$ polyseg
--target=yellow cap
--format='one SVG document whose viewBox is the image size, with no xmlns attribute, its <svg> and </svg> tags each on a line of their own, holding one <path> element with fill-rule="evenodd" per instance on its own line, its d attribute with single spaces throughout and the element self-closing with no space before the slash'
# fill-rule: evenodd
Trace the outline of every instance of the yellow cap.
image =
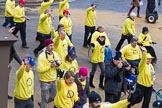
<svg viewBox="0 0 162 108">
<path fill-rule="evenodd" d="M 151 56 L 150 53 L 147 53 L 147 58 L 153 59 L 154 57 Z"/>
</svg>

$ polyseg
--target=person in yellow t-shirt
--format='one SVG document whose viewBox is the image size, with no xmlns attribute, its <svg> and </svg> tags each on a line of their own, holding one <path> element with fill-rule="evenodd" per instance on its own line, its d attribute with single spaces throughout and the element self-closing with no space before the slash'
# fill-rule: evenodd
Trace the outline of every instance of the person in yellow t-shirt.
<svg viewBox="0 0 162 108">
<path fill-rule="evenodd" d="M 69 70 L 73 72 L 75 75 L 78 71 L 78 63 L 76 59 L 77 56 L 76 53 L 74 46 L 73 48 L 71 48 L 66 56 L 64 61 L 62 63 L 59 68 L 62 70 L 69 71 Z"/>
<path fill-rule="evenodd" d="M 122 54 L 122 59 L 123 61 L 127 61 L 132 67 L 135 67 L 135 74 L 137 74 L 137 69 L 140 61 L 142 57 L 142 52 L 139 45 L 137 45 L 137 41 L 138 41 L 137 37 L 133 37 L 131 40 L 131 43 L 125 46 L 120 50 Z"/>
<path fill-rule="evenodd" d="M 71 42 L 72 42 L 72 21 L 70 17 L 70 11 L 68 10 L 64 10 L 63 13 L 64 16 L 63 17 L 60 21 L 59 23 L 64 25 L 65 32 L 66 32 Z"/>
<path fill-rule="evenodd" d="M 44 42 L 45 42 L 46 39 L 50 39 L 51 37 L 51 28 L 52 24 L 51 17 L 53 13 L 53 10 L 49 9 L 48 9 L 43 13 L 41 14 L 39 19 L 37 31 L 37 35 L 36 38 L 40 43 L 37 48 L 35 48 L 33 52 L 34 52 L 35 57 L 38 57 L 39 50 L 40 52 L 45 46 Z"/>
<path fill-rule="evenodd" d="M 90 4 L 92 5 L 88 8 L 87 8 L 86 12 L 85 25 L 85 32 L 84 36 L 83 47 L 87 48 L 88 46 L 89 45 L 90 45 L 91 38 L 93 33 L 95 32 L 96 20 L 96 4 L 92 3 L 94 4 Z M 91 34 L 89 37 L 90 32 Z"/>
<path fill-rule="evenodd" d="M 154 57 L 152 61 L 152 63 L 155 63 L 156 65 L 157 59 L 157 58 L 154 48 L 153 49 L 152 44 L 156 44 L 156 42 L 153 42 L 149 33 L 149 31 L 148 27 L 144 27 L 142 28 L 142 32 L 138 37 L 138 44 L 144 46 L 151 55 L 152 56 Z"/>
<path fill-rule="evenodd" d="M 5 4 L 5 21 L 2 26 L 5 27 L 9 25 L 7 24 L 11 24 L 8 26 L 11 28 L 14 26 L 13 17 L 15 5 L 15 0 L 7 0 Z"/>
<path fill-rule="evenodd" d="M 24 63 L 25 64 L 21 65 L 21 66 L 16 73 L 16 84 L 14 92 L 14 104 L 15 108 L 34 108 L 34 97 L 33 99 L 34 91 L 34 74 L 32 70 L 31 70 L 33 65 L 34 67 L 35 63 L 35 62 L 31 56 L 27 56 L 23 59 Z"/>
<path fill-rule="evenodd" d="M 54 51 L 55 51 L 59 54 L 60 58 L 60 59 L 63 63 L 65 60 L 65 58 L 68 53 L 68 47 L 72 48 L 73 46 L 73 45 L 66 34 L 67 33 L 63 30 L 61 30 L 57 32 L 59 33 L 57 37 L 53 39 L 54 43 Z"/>
<path fill-rule="evenodd" d="M 65 10 L 69 10 L 69 4 L 68 0 L 64 0 L 60 2 L 59 5 L 59 22 L 63 17 L 63 11 Z"/>
<path fill-rule="evenodd" d="M 133 36 L 136 36 L 135 27 L 135 20 L 136 14 L 133 12 L 131 12 L 130 16 L 127 18 L 126 19 L 124 22 L 123 26 L 121 39 L 119 41 L 115 49 L 117 51 L 119 51 L 121 47 L 125 40 L 126 38 L 128 42 L 128 45 L 130 43 Z"/>
<path fill-rule="evenodd" d="M 101 97 L 97 92 L 93 91 L 92 90 L 89 94 L 89 103 L 87 103 L 82 107 L 85 108 L 123 108 L 128 107 L 126 106 L 130 104 L 130 102 L 128 101 L 129 99 L 122 100 L 115 103 L 104 102 L 103 104 L 101 101 Z"/>
<path fill-rule="evenodd" d="M 104 77 L 105 71 L 104 73 L 105 69 L 104 64 L 104 60 L 105 44 L 105 36 L 100 36 L 96 39 L 98 40 L 93 44 L 90 45 L 93 47 L 93 50 L 91 58 L 92 68 L 90 74 L 90 87 L 95 88 L 94 83 L 93 85 L 93 80 L 97 67 L 98 64 L 99 66 L 101 71 L 100 75 L 99 88 L 104 89 L 103 83 Z"/>
<path fill-rule="evenodd" d="M 54 50 L 54 44 L 52 40 L 50 39 L 46 39 L 45 42 L 46 49 L 38 56 L 38 61 L 37 70 L 39 74 L 39 79 L 41 91 L 41 102 L 38 102 L 38 105 L 42 108 L 47 108 L 47 104 L 53 101 L 54 98 L 56 94 L 56 85 L 57 73 L 56 69 L 60 66 L 60 63 L 61 65 L 59 56 L 56 52 L 52 51 Z"/>
<path fill-rule="evenodd" d="M 15 7 L 14 12 L 14 20 L 13 18 L 15 25 L 14 29 L 12 33 L 12 34 L 16 36 L 17 32 L 20 31 L 20 33 L 21 37 L 20 35 L 22 42 L 22 48 L 30 48 L 27 46 L 26 37 L 26 21 L 29 20 L 30 20 L 25 14 L 25 8 L 24 8 L 26 1 L 24 0 L 19 0 L 19 5 Z"/>
<path fill-rule="evenodd" d="M 155 73 L 154 69 L 151 63 L 151 62 L 153 58 L 148 52 L 147 54 L 147 51 L 145 47 L 141 47 L 141 48 L 143 51 L 142 59 L 141 60 L 139 64 L 138 71 L 139 69 L 139 73 L 138 75 L 136 89 L 134 93 L 132 94 L 135 95 L 139 93 L 140 93 L 138 98 L 135 98 L 133 102 L 130 104 L 128 108 L 132 108 L 130 107 L 133 106 L 135 104 L 140 103 L 143 99 L 143 102 L 141 108 L 149 108 L 149 105 L 152 93 L 153 85 L 153 77 Z"/>
<path fill-rule="evenodd" d="M 78 92 L 77 90 L 77 86 L 75 82 L 74 83 L 75 75 L 72 71 L 67 71 L 64 76 L 64 79 L 62 79 L 63 75 L 64 74 L 60 75 L 60 78 L 58 78 L 57 83 L 57 92 L 56 96 L 54 100 L 54 108 L 73 108 L 74 104 L 79 102 Z"/>
</svg>

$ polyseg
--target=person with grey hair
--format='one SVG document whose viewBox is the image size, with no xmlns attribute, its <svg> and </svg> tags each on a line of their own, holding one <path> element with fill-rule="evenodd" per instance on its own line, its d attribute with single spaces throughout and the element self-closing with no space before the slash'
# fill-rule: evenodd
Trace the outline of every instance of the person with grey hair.
<svg viewBox="0 0 162 108">
<path fill-rule="evenodd" d="M 130 12 L 130 16 L 126 18 L 126 20 L 124 22 L 122 33 L 121 39 L 120 40 L 115 49 L 117 50 L 115 51 L 119 51 L 121 47 L 125 40 L 126 38 L 129 44 L 130 43 L 132 38 L 132 37 L 136 35 L 135 30 L 135 20 L 134 20 L 136 15 L 133 11 L 131 14 Z"/>
</svg>

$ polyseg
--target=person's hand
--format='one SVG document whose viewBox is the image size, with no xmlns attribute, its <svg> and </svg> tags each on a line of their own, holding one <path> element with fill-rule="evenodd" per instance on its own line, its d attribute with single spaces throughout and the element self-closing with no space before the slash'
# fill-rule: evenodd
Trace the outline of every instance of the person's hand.
<svg viewBox="0 0 162 108">
<path fill-rule="evenodd" d="M 126 70 L 130 70 L 131 68 L 131 66 L 127 61 L 128 65 L 129 66 L 125 67 Z"/>
<path fill-rule="evenodd" d="M 144 46 L 140 46 L 141 50 L 143 51 L 147 51 L 147 50 Z"/>
<path fill-rule="evenodd" d="M 62 78 L 65 72 L 64 70 L 58 69 L 57 68 L 57 73 L 58 77 Z"/>
<path fill-rule="evenodd" d="M 117 65 L 117 66 L 119 69 L 123 67 L 122 61 L 121 63 L 120 61 Z"/>
<path fill-rule="evenodd" d="M 52 61 L 51 66 L 51 68 L 53 68 L 57 66 L 54 61 L 53 63 Z"/>
<path fill-rule="evenodd" d="M 23 60 L 24 64 L 25 65 L 29 63 L 29 60 L 27 55 Z"/>
</svg>

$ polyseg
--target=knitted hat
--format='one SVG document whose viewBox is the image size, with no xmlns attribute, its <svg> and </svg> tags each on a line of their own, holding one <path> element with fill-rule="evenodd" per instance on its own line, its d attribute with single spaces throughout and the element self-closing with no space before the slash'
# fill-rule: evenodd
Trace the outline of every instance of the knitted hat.
<svg viewBox="0 0 162 108">
<path fill-rule="evenodd" d="M 114 58 L 116 60 L 120 60 L 121 58 L 121 52 L 120 51 L 116 51 Z"/>
<path fill-rule="evenodd" d="M 87 67 L 83 66 L 81 67 L 80 67 L 79 71 L 79 75 L 82 76 L 88 76 L 88 71 Z"/>
<path fill-rule="evenodd" d="M 77 57 L 76 52 L 74 46 L 73 48 L 69 50 L 68 55 L 73 58 L 75 59 Z"/>
<path fill-rule="evenodd" d="M 63 14 L 70 14 L 70 11 L 66 9 L 63 11 Z"/>
<path fill-rule="evenodd" d="M 149 27 L 143 27 L 142 29 L 142 33 L 150 31 L 148 29 L 148 28 Z"/>
<path fill-rule="evenodd" d="M 24 0 L 19 0 L 19 3 L 26 4 L 26 1 Z"/>
<path fill-rule="evenodd" d="M 45 46 L 47 46 L 52 43 L 54 42 L 50 39 L 46 39 L 45 42 Z"/>
<path fill-rule="evenodd" d="M 92 103 L 97 101 L 101 101 L 101 97 L 100 96 L 97 92 L 93 91 L 92 90 L 89 94 L 89 103 Z"/>
</svg>

